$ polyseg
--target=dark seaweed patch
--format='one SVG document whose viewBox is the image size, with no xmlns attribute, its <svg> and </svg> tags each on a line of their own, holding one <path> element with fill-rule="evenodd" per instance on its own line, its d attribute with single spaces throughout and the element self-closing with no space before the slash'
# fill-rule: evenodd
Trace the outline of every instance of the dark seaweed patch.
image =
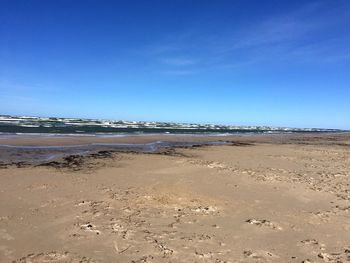
<svg viewBox="0 0 350 263">
<path fill-rule="evenodd" d="M 93 153 L 86 155 L 70 155 L 58 160 L 48 162 L 37 165 L 38 166 L 47 167 L 51 167 L 57 169 L 69 169 L 75 171 L 82 170 L 80 169 L 87 168 L 93 168 L 94 166 L 91 161 L 93 160 L 102 159 L 113 158 L 113 151 L 98 151 L 97 153 Z"/>
</svg>

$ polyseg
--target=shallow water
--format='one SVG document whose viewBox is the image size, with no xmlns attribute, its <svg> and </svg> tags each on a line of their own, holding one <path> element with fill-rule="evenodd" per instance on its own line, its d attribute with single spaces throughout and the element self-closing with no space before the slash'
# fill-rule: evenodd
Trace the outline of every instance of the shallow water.
<svg viewBox="0 0 350 263">
<path fill-rule="evenodd" d="M 0 162 L 14 162 L 37 163 L 48 161 L 70 155 L 83 155 L 103 151 L 122 151 L 143 152 L 148 153 L 157 152 L 168 148 L 201 146 L 210 145 L 218 145 L 229 144 L 230 142 L 219 141 L 203 142 L 180 142 L 158 141 L 142 144 L 112 143 L 94 143 L 83 145 L 52 146 L 26 146 L 0 145 Z"/>
</svg>

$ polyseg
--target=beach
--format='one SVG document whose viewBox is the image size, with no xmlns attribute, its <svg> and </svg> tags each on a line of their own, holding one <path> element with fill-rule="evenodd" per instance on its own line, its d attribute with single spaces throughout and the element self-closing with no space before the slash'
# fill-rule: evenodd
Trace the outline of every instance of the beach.
<svg viewBox="0 0 350 263">
<path fill-rule="evenodd" d="M 0 157 L 0 262 L 341 262 L 350 262 L 350 133 L 296 133 L 287 134 L 213 136 L 157 135 L 107 137 L 82 136 L 42 137 L 38 136 L 4 137 L 0 140 Z M 41 158 L 57 150 L 49 147 L 60 147 L 60 153 L 64 152 L 65 146 L 95 145 L 84 153 L 67 152 L 49 159 Z M 151 151 L 144 151 L 140 148 L 134 149 L 130 145 L 144 145 L 159 142 L 168 142 L 170 146 Z M 40 158 L 33 158 L 33 147 L 42 146 Z M 110 149 L 113 144 L 125 144 L 124 149 Z"/>
</svg>

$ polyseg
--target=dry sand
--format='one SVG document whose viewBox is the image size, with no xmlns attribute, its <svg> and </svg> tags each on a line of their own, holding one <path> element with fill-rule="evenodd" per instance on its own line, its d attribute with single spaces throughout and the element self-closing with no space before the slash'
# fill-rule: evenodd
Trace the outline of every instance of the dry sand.
<svg viewBox="0 0 350 263">
<path fill-rule="evenodd" d="M 332 135 L 300 135 L 251 136 L 225 137 L 225 139 L 250 144 L 200 147 L 191 149 L 181 148 L 157 154 L 129 153 L 103 153 L 82 157 L 73 157 L 42 166 L 3 164 L 0 173 L 0 262 L 350 262 L 350 134 Z M 72 144 L 68 139 L 28 139 L 24 141 L 5 139 L 1 143 L 22 145 L 41 144 L 45 145 Z M 152 141 L 156 136 L 132 138 L 132 142 Z M 89 142 L 97 138 L 80 138 L 72 141 Z M 174 140 L 184 140 L 185 137 L 170 137 Z M 114 139 L 130 142 L 130 138 Z"/>
</svg>

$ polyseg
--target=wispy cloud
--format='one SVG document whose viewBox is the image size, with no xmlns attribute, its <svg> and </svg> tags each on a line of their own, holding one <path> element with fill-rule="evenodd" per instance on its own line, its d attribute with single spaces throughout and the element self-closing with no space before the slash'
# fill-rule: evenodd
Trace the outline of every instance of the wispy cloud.
<svg viewBox="0 0 350 263">
<path fill-rule="evenodd" d="M 323 5 L 319 3 L 315 3 L 306 5 L 297 10 L 285 14 L 269 17 L 262 21 L 254 24 L 232 34 L 229 33 L 216 40 L 217 48 L 212 51 L 220 57 L 236 56 L 244 57 L 251 61 L 250 57 L 254 56 L 256 61 L 260 61 L 265 60 L 291 58 L 293 54 L 302 53 L 306 45 L 312 45 L 318 50 L 323 50 L 322 55 L 329 56 L 331 48 L 320 35 L 325 31 L 331 31 L 331 27 L 337 22 L 330 19 L 325 19 L 322 17 Z M 327 42 L 333 40 L 327 38 Z"/>
<path fill-rule="evenodd" d="M 193 33 L 187 31 L 179 35 L 180 41 L 175 37 L 168 39 L 153 49 L 158 51 L 151 58 L 157 60 L 162 72 L 181 75 L 192 74 L 216 68 L 230 68 L 245 67 L 260 63 L 288 61 L 292 63 L 336 63 L 350 60 L 350 38 L 336 31 L 339 24 L 345 24 L 350 15 L 342 5 L 333 5 L 329 9 L 329 2 L 314 2 L 302 6 L 298 9 L 281 14 L 267 16 L 259 21 L 249 21 L 245 25 L 222 31 L 212 35 L 198 29 L 192 28 Z M 343 5 L 349 6 L 345 1 Z"/>
</svg>

